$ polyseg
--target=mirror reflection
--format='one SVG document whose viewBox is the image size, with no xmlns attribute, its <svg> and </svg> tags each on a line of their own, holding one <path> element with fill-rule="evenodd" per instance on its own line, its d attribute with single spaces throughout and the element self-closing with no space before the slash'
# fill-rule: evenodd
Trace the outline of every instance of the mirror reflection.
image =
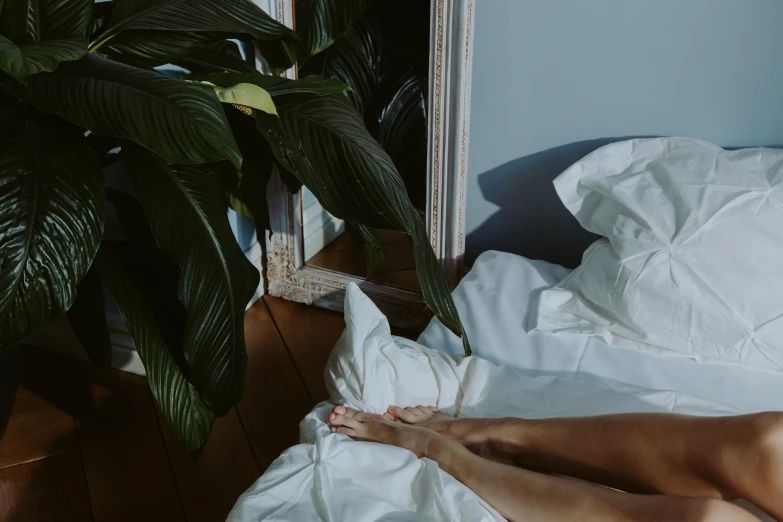
<svg viewBox="0 0 783 522">
<path fill-rule="evenodd" d="M 427 146 L 427 109 L 429 74 L 429 43 L 430 3 L 422 0 L 376 0 L 371 2 L 361 19 L 353 24 L 347 33 L 324 50 L 301 63 L 298 71 L 299 77 L 315 74 L 345 82 L 352 90 L 345 94 L 364 117 L 366 127 L 390 156 L 405 184 L 411 200 L 424 217 L 426 204 Z M 304 187 L 301 194 L 304 259 L 308 265 L 360 277 L 368 277 L 373 281 L 416 291 L 420 290 L 416 274 L 412 247 L 408 236 L 398 232 L 377 230 L 384 258 L 374 264 L 365 254 L 365 250 L 372 250 L 377 256 L 381 248 L 369 249 L 366 239 L 324 210 L 312 194 Z"/>
</svg>

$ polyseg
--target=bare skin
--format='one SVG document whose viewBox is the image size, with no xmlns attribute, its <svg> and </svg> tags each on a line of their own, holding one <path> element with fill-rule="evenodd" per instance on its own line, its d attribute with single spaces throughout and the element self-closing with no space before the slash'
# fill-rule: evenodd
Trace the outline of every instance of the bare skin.
<svg viewBox="0 0 783 522">
<path fill-rule="evenodd" d="M 598 485 L 571 479 L 551 476 L 487 459 L 473 453 L 455 438 L 443 435 L 430 426 L 424 428 L 425 420 L 434 421 L 438 412 L 428 408 L 430 416 L 420 410 L 421 422 L 401 423 L 397 416 L 401 412 L 374 415 L 336 405 L 329 419 L 333 432 L 344 434 L 356 439 L 388 444 L 407 449 L 420 457 L 427 457 L 437 462 L 442 469 L 467 486 L 509 520 L 531 522 L 561 522 L 571 520 L 591 520 L 613 522 L 757 522 L 756 518 L 740 508 L 716 498 L 694 498 L 670 495 L 644 495 L 618 492 Z"/>
<path fill-rule="evenodd" d="M 576 418 L 529 420 L 515 418 L 497 419 L 455 419 L 431 407 L 401 408 L 392 406 L 387 418 L 431 429 L 456 440 L 479 455 L 540 471 L 565 475 L 636 493 L 657 493 L 693 497 L 708 497 L 725 500 L 744 498 L 756 504 L 778 520 L 783 520 L 783 413 L 769 413 L 731 417 L 697 417 L 663 414 L 631 414 Z"/>
</svg>

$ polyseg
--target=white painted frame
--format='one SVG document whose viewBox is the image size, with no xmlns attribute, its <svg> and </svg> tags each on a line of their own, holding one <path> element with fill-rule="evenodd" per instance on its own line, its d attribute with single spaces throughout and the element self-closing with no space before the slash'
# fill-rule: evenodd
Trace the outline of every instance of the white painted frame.
<svg viewBox="0 0 783 522">
<path fill-rule="evenodd" d="M 468 149 L 474 0 L 431 0 L 429 116 L 426 225 L 436 254 L 441 260 L 449 283 L 453 289 L 461 276 L 464 241 L 465 187 Z M 266 276 L 270 295 L 327 308 L 342 311 L 345 289 L 350 282 L 355 282 L 371 297 L 394 325 L 407 328 L 419 328 L 425 325 L 430 315 L 420 293 L 377 283 L 353 276 L 306 265 L 304 261 L 301 200 L 300 195 L 290 193 L 276 173 L 270 182 L 267 192 L 273 233 L 271 239 L 267 238 L 268 264 Z M 281 23 L 293 27 L 293 0 L 255 0 Z"/>
</svg>

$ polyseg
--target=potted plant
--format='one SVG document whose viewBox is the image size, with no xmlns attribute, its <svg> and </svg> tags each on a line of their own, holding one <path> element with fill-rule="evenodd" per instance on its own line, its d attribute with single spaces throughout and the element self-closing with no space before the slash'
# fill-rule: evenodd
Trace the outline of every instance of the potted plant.
<svg viewBox="0 0 783 522">
<path fill-rule="evenodd" d="M 351 223 L 369 239 L 370 251 L 375 228 L 403 231 L 411 236 L 423 295 L 436 315 L 459 336 L 463 329 L 424 226 L 389 155 L 369 133 L 343 82 L 311 75 L 295 80 L 259 73 L 243 59 L 235 40 L 252 45 L 276 73 L 313 53 L 313 42 L 335 41 L 365 10 L 367 1 L 301 2 L 308 8 L 297 33 L 273 20 L 249 0 L 21 0 L 0 4 L 0 270 L 0 350 L 14 344 L 52 318 L 66 312 L 93 361 L 107 365 L 110 357 L 102 298 L 102 285 L 115 297 L 146 369 L 149 385 L 166 418 L 190 453 L 197 454 L 206 442 L 215 418 L 225 414 L 243 396 L 245 364 L 243 312 L 259 281 L 259 273 L 245 258 L 230 230 L 226 211 L 230 206 L 253 218 L 260 229 L 268 226 L 264 189 L 275 165 L 293 186 L 303 182 L 330 213 Z M 105 187 L 104 168 L 121 162 L 132 185 L 132 194 Z M 113 206 L 129 240 L 103 240 L 105 202 Z M 171 78 L 159 70 L 168 63 L 178 65 L 188 74 Z"/>
</svg>

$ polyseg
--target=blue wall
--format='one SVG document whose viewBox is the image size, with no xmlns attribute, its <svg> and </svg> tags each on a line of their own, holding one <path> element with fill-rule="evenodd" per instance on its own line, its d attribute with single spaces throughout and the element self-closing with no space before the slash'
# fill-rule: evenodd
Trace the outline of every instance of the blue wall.
<svg viewBox="0 0 783 522">
<path fill-rule="evenodd" d="M 468 186 L 466 215 L 468 263 L 486 249 L 499 249 L 573 265 L 578 263 L 582 251 L 594 238 L 584 233 L 559 203 L 550 181 L 577 159 L 615 138 L 635 136 L 672 135 L 697 137 L 725 146 L 783 145 L 783 0 L 476 0 Z"/>
</svg>

